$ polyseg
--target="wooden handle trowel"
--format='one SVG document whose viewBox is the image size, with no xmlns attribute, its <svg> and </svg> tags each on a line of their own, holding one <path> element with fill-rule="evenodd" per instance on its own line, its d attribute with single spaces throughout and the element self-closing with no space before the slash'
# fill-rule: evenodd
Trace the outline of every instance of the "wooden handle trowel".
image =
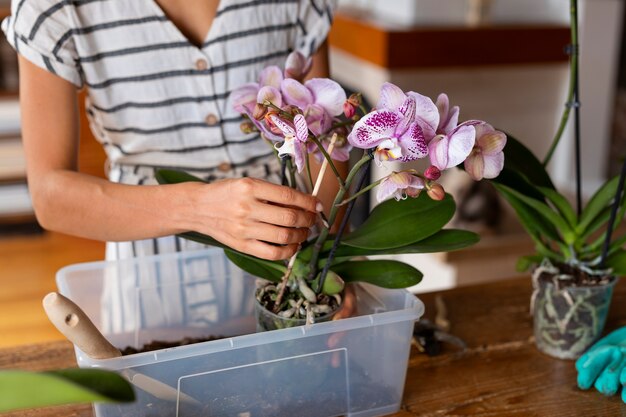
<svg viewBox="0 0 626 417">
<path fill-rule="evenodd" d="M 80 307 L 64 296 L 56 292 L 51 292 L 44 297 L 43 306 L 49 319 L 62 334 L 88 356 L 94 359 L 108 359 L 122 356 L 120 350 L 110 344 Z M 158 398 L 169 401 L 177 401 L 179 394 L 178 390 L 160 381 L 129 369 L 119 370 L 133 385 Z M 197 405 L 202 405 L 198 401 L 180 391 L 180 400 Z"/>
</svg>

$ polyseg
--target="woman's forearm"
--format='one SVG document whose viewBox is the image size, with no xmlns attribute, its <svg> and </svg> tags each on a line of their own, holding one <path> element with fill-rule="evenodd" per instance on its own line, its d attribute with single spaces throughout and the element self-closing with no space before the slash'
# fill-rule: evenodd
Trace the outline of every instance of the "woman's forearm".
<svg viewBox="0 0 626 417">
<path fill-rule="evenodd" d="M 117 241 L 136 240 L 178 233 L 192 229 L 190 209 L 192 205 L 190 199 L 193 194 L 191 188 L 201 186 L 193 183 L 163 186 L 137 186 L 112 183 L 106 180 L 67 170 L 52 170 L 39 178 L 30 181 L 30 189 L 37 217 L 42 226 L 47 229 L 97 240 Z"/>
</svg>

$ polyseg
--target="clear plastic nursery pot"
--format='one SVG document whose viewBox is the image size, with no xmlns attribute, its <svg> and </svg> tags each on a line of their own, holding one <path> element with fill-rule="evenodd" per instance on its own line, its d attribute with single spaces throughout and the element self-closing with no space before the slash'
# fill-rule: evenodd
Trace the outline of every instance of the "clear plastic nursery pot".
<svg viewBox="0 0 626 417">
<path fill-rule="evenodd" d="M 222 339 L 102 360 L 92 359 L 76 348 L 77 361 L 80 367 L 96 367 L 117 370 L 136 385 L 137 402 L 126 405 L 95 404 L 97 417 L 146 416 L 317 416 L 377 416 L 395 412 L 400 408 L 414 321 L 423 314 L 423 304 L 406 290 L 387 290 L 367 285 L 358 285 L 355 289 L 357 309 L 354 317 L 267 332 L 257 333 L 254 312 L 255 279 L 228 262 L 221 250 L 211 249 L 180 254 L 169 254 L 115 262 L 98 262 L 70 266 L 58 271 L 57 282 L 60 292 L 75 301 L 114 345 L 122 349 L 127 346 L 140 347 L 153 340 L 177 341 L 187 337 L 223 336 Z"/>
<path fill-rule="evenodd" d="M 600 337 L 606 321 L 614 288 L 617 278 L 612 276 L 605 284 L 590 286 L 562 286 L 561 288 L 549 281 L 537 279 L 535 271 L 534 281 L 535 291 L 533 297 L 532 310 L 534 321 L 533 325 L 536 344 L 539 350 L 548 355 L 562 359 L 574 359 L 580 356 Z"/>
<path fill-rule="evenodd" d="M 291 318 L 283 317 L 270 311 L 255 299 L 254 307 L 257 324 L 256 328 L 258 332 L 265 331 L 275 330 L 293 327 L 302 326 L 306 324 L 306 319 Z M 332 312 L 316 318 L 314 322 L 319 323 L 327 322 L 333 319 L 336 314 L 342 309 L 338 308 Z"/>
</svg>

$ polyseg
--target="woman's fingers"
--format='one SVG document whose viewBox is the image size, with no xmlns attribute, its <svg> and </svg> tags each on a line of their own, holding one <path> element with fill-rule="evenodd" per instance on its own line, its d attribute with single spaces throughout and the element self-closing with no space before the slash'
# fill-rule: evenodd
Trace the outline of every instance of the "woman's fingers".
<svg viewBox="0 0 626 417">
<path fill-rule="evenodd" d="M 252 219 L 257 221 L 274 225 L 292 228 L 307 228 L 313 226 L 316 221 L 316 214 L 313 212 L 303 210 L 291 207 L 285 207 L 259 202 L 258 202 L 253 205 L 251 212 Z"/>
<path fill-rule="evenodd" d="M 263 181 L 257 180 L 255 181 L 259 181 L 255 184 L 253 194 L 256 199 L 275 203 L 286 206 L 296 207 L 309 212 L 314 213 L 322 211 L 323 207 L 317 198 L 285 186 L 278 185 Z"/>
<path fill-rule="evenodd" d="M 305 241 L 309 235 L 310 231 L 308 228 L 298 228 L 282 227 L 264 223 L 252 223 L 246 232 L 246 238 L 250 239 L 254 239 L 280 245 L 293 244 L 299 244 Z"/>
</svg>

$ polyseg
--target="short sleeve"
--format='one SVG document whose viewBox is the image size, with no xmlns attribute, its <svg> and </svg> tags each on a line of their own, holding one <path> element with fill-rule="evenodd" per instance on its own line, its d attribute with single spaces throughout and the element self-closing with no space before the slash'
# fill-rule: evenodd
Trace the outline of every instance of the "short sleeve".
<svg viewBox="0 0 626 417">
<path fill-rule="evenodd" d="M 82 87 L 82 79 L 73 38 L 74 31 L 70 22 L 67 7 L 73 7 L 71 2 L 59 0 L 12 0 L 11 15 L 3 20 L 1 26 L 8 42 L 18 53 L 36 65 L 70 82 L 78 87 Z"/>
<path fill-rule="evenodd" d="M 296 49 L 302 53 L 307 57 L 313 55 L 326 38 L 330 29 L 336 4 L 336 0 L 300 0 L 298 16 L 298 32 Z"/>
</svg>

